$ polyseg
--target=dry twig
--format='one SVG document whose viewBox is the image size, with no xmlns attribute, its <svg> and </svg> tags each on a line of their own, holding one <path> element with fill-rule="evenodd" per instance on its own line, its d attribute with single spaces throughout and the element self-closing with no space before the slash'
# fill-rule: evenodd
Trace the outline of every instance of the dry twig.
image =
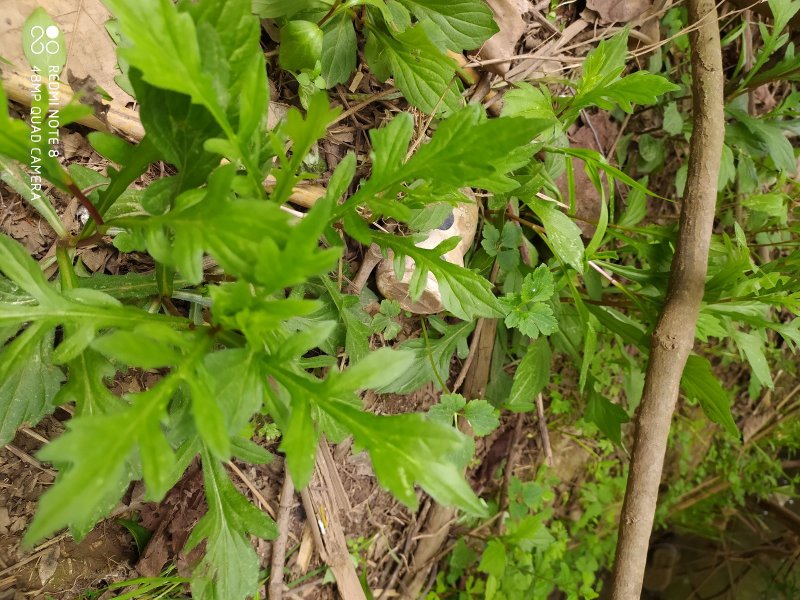
<svg viewBox="0 0 800 600">
<path fill-rule="evenodd" d="M 285 468 L 285 475 L 280 496 L 277 524 L 279 536 L 273 544 L 272 551 L 269 587 L 269 600 L 280 600 L 283 596 L 284 585 L 283 580 L 287 539 L 288 539 L 289 524 L 295 488 L 288 470 Z"/>
</svg>

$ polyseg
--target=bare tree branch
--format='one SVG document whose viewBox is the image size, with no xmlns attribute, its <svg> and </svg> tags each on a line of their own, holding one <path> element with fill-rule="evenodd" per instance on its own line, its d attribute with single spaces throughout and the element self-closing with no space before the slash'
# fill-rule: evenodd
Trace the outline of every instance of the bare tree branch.
<svg viewBox="0 0 800 600">
<path fill-rule="evenodd" d="M 724 132 L 723 77 L 719 31 L 714 0 L 689 0 L 690 21 L 700 26 L 692 33 L 693 113 L 694 122 L 690 146 L 686 196 L 681 213 L 679 236 L 665 302 L 651 341 L 650 356 L 642 399 L 637 419 L 633 451 L 621 519 L 611 593 L 614 600 L 639 600 L 671 421 L 678 396 L 681 377 L 694 341 L 696 323 L 703 295 L 710 240 L 716 206 L 717 186 Z"/>
</svg>

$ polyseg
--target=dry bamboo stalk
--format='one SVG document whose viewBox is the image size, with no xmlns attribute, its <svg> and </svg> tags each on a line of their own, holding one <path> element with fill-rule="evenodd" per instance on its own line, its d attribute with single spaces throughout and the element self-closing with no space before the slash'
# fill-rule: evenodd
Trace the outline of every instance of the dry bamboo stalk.
<svg viewBox="0 0 800 600">
<path fill-rule="evenodd" d="M 144 135 L 144 129 L 141 123 L 137 112 L 119 104 L 102 102 L 103 106 L 107 108 L 104 120 L 93 114 L 78 120 L 79 123 L 96 130 L 120 134 L 132 141 L 140 141 Z M 5 90 L 9 98 L 18 103 L 29 107 L 31 103 L 31 82 L 29 78 L 8 67 L 0 67 L 0 76 Z M 58 98 L 56 103 L 60 109 L 66 106 L 73 100 L 74 91 L 67 85 L 59 81 L 52 84 L 58 83 Z"/>
</svg>

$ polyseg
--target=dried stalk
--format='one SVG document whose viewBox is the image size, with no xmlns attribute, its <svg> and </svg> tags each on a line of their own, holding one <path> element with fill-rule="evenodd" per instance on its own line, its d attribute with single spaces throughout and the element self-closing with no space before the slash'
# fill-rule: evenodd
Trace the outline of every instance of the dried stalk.
<svg viewBox="0 0 800 600">
<path fill-rule="evenodd" d="M 722 59 L 716 8 L 713 0 L 689 0 L 689 20 L 699 26 L 692 34 L 693 111 L 694 125 L 690 145 L 687 193 L 681 214 L 679 235 L 664 306 L 652 338 L 649 361 L 642 400 L 637 419 L 633 451 L 621 519 L 611 593 L 614 600 L 639 600 L 671 421 L 679 392 L 681 376 L 694 341 L 696 323 L 703 295 L 710 240 L 716 206 L 717 184 L 724 133 Z"/>
</svg>

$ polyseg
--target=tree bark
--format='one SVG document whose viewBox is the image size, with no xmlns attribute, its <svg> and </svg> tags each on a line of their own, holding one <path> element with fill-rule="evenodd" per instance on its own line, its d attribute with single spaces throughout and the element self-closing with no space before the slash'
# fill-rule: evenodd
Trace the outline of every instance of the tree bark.
<svg viewBox="0 0 800 600">
<path fill-rule="evenodd" d="M 616 600 L 639 600 L 672 415 L 677 401 L 682 373 L 693 346 L 697 319 L 703 295 L 710 240 L 716 206 L 717 186 L 724 132 L 723 77 L 719 31 L 714 0 L 689 0 L 689 20 L 700 27 L 689 36 L 692 44 L 693 102 L 693 131 L 690 142 L 687 191 L 681 214 L 678 240 L 665 302 L 651 341 L 650 356 L 642 399 L 637 419 L 632 457 L 620 523 L 615 565 L 611 585 L 611 597 Z"/>
</svg>

